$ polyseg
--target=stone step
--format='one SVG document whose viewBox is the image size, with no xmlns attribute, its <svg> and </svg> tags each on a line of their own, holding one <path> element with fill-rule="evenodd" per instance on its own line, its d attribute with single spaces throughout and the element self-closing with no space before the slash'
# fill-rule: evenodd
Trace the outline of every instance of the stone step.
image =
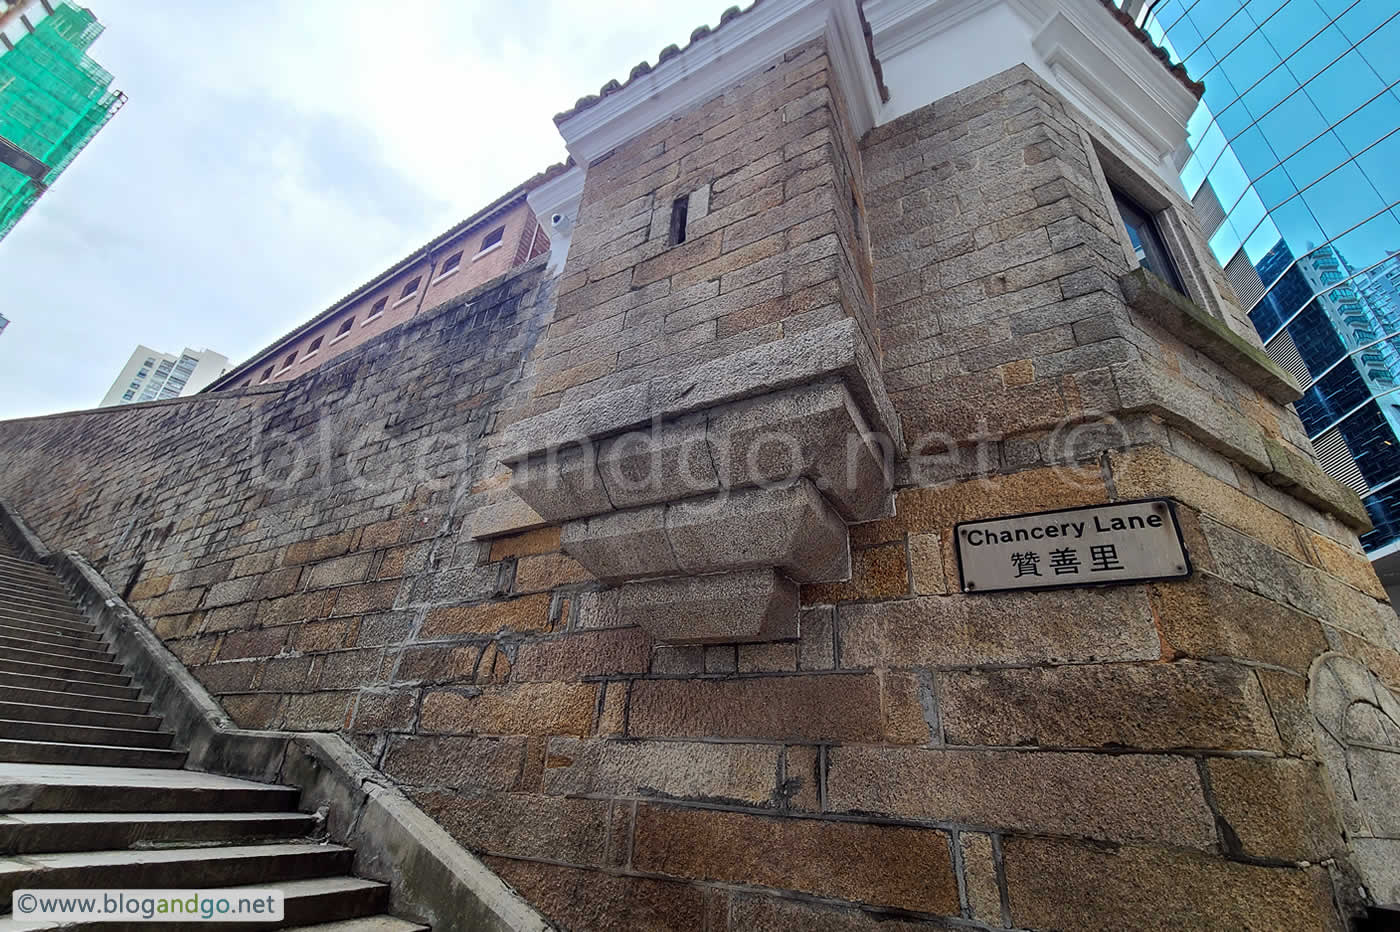
<svg viewBox="0 0 1400 932">
<path fill-rule="evenodd" d="M 49 567 L 45 565 L 6 558 L 0 553 L 0 580 L 11 578 L 32 583 L 36 585 L 47 585 L 63 590 L 63 585 Z"/>
<path fill-rule="evenodd" d="M 22 622 L 11 623 L 4 619 L 0 619 L 0 637 L 29 640 L 37 645 L 63 646 L 88 650 L 102 650 L 107 648 L 107 643 L 96 633 L 89 636 L 72 633 L 56 632 L 27 626 Z"/>
<path fill-rule="evenodd" d="M 0 764 L 0 812 L 121 812 L 152 813 L 269 812 L 295 810 L 299 794 L 298 789 L 198 772 L 94 766 L 46 766 L 20 763 Z"/>
<path fill-rule="evenodd" d="M 7 701 L 4 688 L 0 688 L 0 720 L 52 723 L 62 725 L 92 726 L 108 729 L 126 729 L 142 731 L 154 731 L 160 727 L 161 719 L 153 715 L 77 707 L 69 705 L 51 705 L 34 702 Z"/>
<path fill-rule="evenodd" d="M 45 565 L 20 558 L 14 555 L 0 553 L 0 574 L 30 575 L 57 582 L 50 569 Z"/>
<path fill-rule="evenodd" d="M 81 660 L 115 663 L 112 652 L 104 645 L 99 648 L 88 648 L 70 645 L 36 641 L 32 638 L 14 637 L 0 633 L 0 651 L 17 650 L 28 650 L 40 652 L 48 655 L 68 657 Z"/>
<path fill-rule="evenodd" d="M 186 752 L 167 749 L 57 743 L 0 738 L 0 762 L 82 766 L 150 768 L 181 768 L 185 762 Z"/>
<path fill-rule="evenodd" d="M 158 719 L 149 714 L 150 703 L 146 700 L 117 698 L 89 695 L 83 693 L 0 685 L 0 703 L 37 708 L 60 708 L 82 713 L 125 716 L 125 720 L 134 722 L 145 718 Z"/>
<path fill-rule="evenodd" d="M 0 623 L 36 631 L 44 631 L 63 635 L 83 638 L 100 637 L 95 627 L 84 619 L 66 619 L 12 610 L 0 603 Z"/>
<path fill-rule="evenodd" d="M 73 633 L 83 636 L 94 636 L 97 630 L 84 618 L 73 611 L 60 608 L 44 608 L 14 602 L 10 600 L 1 600 L 0 605 L 0 620 L 10 620 L 35 623 L 52 626 L 76 629 Z"/>
<path fill-rule="evenodd" d="M 82 724 L 70 724 L 39 720 L 0 718 L 0 739 L 42 742 L 70 745 L 100 745 L 124 748 L 171 748 L 174 737 L 171 732 L 158 730 L 117 728 Z"/>
<path fill-rule="evenodd" d="M 20 606 L 54 609 L 76 613 L 76 608 L 65 594 L 39 590 L 14 588 L 0 581 L 0 602 Z"/>
<path fill-rule="evenodd" d="M 274 884 L 284 893 L 285 919 L 279 923 L 199 923 L 189 927 L 204 932 L 248 932 L 265 929 L 314 929 L 320 932 L 424 932 L 428 927 L 384 916 L 380 911 L 388 904 L 388 886 L 377 882 L 350 877 L 327 877 Z M 43 924 L 7 925 L 8 917 L 0 917 L 0 932 L 33 932 L 62 929 L 66 932 L 93 930 L 97 932 L 152 932 L 165 928 L 176 929 L 176 924 L 111 923 Z M 218 888 L 222 896 L 236 897 L 246 888 Z M 380 924 L 358 925 L 363 922 Z"/>
<path fill-rule="evenodd" d="M 70 598 L 67 592 L 56 580 L 22 577 L 0 573 L 0 591 L 13 591 L 38 597 L 55 599 L 65 602 L 69 602 Z"/>
<path fill-rule="evenodd" d="M 32 855 L 21 858 L 0 860 L 0 908 L 9 910 L 12 893 L 19 888 L 189 888 L 281 885 L 293 881 L 333 877 L 350 871 L 354 851 L 341 846 L 302 843 L 150 850 L 94 851 Z"/>
<path fill-rule="evenodd" d="M 288 927 L 288 932 L 429 932 L 429 927 L 411 921 L 388 916 L 376 916 L 362 919 L 357 919 L 306 926 Z"/>
<path fill-rule="evenodd" d="M 74 670 L 117 676 L 124 672 L 122 665 L 114 660 L 92 659 L 79 657 L 37 649 L 34 644 L 27 647 L 7 647 L 0 652 L 0 656 L 7 660 L 32 664 L 56 666 Z"/>
<path fill-rule="evenodd" d="M 0 689 L 9 688 L 21 688 L 70 695 L 86 700 L 92 698 L 131 701 L 139 701 L 140 689 L 131 685 L 123 686 L 71 680 L 37 674 L 27 674 L 11 673 L 6 671 L 0 678 Z"/>
<path fill-rule="evenodd" d="M 181 843 L 249 843 L 255 841 L 305 838 L 314 828 L 317 819 L 311 815 L 294 812 L 169 813 L 88 813 L 43 812 L 0 815 L 0 850 L 10 855 L 124 849 Z"/>
<path fill-rule="evenodd" d="M 0 656 L 0 681 L 12 682 L 11 675 L 22 676 L 34 676 L 111 686 L 130 686 L 130 677 L 118 672 L 106 672 L 81 668 L 68 663 L 44 661 L 45 654 L 14 651 Z M 21 654 L 27 655 L 29 659 L 21 658 Z"/>
</svg>

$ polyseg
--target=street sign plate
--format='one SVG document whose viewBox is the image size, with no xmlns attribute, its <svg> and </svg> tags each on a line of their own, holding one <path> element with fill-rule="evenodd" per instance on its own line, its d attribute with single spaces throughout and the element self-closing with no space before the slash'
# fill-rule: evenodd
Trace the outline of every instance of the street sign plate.
<svg viewBox="0 0 1400 932">
<path fill-rule="evenodd" d="M 956 524 L 955 545 L 963 593 L 1095 585 L 1190 577 L 1192 570 L 1171 500 L 1153 499 L 1028 514 Z"/>
</svg>

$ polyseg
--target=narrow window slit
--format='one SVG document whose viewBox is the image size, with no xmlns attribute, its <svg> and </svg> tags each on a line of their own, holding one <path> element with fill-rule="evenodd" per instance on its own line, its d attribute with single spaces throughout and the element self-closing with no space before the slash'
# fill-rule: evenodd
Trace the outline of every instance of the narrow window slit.
<svg viewBox="0 0 1400 932">
<path fill-rule="evenodd" d="M 678 245 L 686 242 L 686 229 L 688 212 L 689 196 L 685 195 L 676 199 L 673 203 L 670 226 L 670 245 Z"/>
</svg>

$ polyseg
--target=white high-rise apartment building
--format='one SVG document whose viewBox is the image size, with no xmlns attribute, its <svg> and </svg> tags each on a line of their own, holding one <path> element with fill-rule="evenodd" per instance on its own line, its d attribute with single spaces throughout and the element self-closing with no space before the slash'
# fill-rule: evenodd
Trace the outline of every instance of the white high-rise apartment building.
<svg viewBox="0 0 1400 932">
<path fill-rule="evenodd" d="M 139 345 L 100 404 L 105 406 L 167 399 L 196 392 L 211 383 L 228 369 L 229 358 L 210 350 L 197 351 L 187 347 L 179 356 L 159 352 L 143 345 Z"/>
</svg>

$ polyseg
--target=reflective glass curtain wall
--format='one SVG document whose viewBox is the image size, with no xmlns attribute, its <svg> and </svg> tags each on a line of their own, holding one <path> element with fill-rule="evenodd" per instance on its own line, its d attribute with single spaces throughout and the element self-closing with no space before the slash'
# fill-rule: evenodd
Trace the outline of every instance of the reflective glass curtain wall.
<svg viewBox="0 0 1400 932">
<path fill-rule="evenodd" d="M 1164 0 L 1148 7 L 1143 25 L 1207 90 L 1189 126 L 1190 153 L 1180 174 L 1210 237 L 1211 246 L 1274 359 L 1302 380 L 1308 390 L 1296 407 L 1326 469 L 1361 494 L 1376 528 L 1362 539 L 1372 552 L 1400 540 L 1400 87 L 1400 4 L 1395 0 Z"/>
</svg>

